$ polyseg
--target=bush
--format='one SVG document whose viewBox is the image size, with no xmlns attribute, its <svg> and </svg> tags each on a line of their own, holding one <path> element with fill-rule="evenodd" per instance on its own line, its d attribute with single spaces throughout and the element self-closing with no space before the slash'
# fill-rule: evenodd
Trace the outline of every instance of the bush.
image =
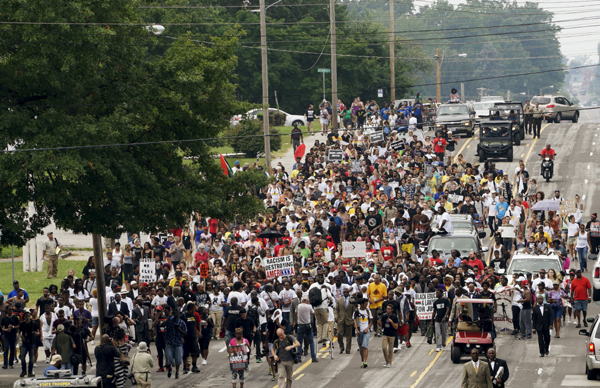
<svg viewBox="0 0 600 388">
<path fill-rule="evenodd" d="M 264 136 L 254 136 L 256 137 L 244 138 L 237 138 L 229 139 L 228 141 L 230 145 L 236 153 L 243 153 L 252 158 L 256 157 L 257 153 L 264 153 Z M 232 127 L 227 135 L 231 137 L 258 135 L 263 135 L 263 124 L 261 120 L 241 120 L 238 124 Z M 281 136 L 270 136 L 271 152 L 278 151 L 281 147 L 282 143 Z M 270 132 L 272 135 L 280 133 L 274 128 L 270 128 Z"/>
<path fill-rule="evenodd" d="M 270 111 L 269 114 L 269 123 L 271 127 L 276 126 L 285 126 L 286 119 L 286 115 L 282 113 L 279 113 L 275 111 Z M 263 115 L 264 114 L 261 113 L 257 114 L 257 116 L 258 120 L 262 121 L 263 119 Z"/>
</svg>

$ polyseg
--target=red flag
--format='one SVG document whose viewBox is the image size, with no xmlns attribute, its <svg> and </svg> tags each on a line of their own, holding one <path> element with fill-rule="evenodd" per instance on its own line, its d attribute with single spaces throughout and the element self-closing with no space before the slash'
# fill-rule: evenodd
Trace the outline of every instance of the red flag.
<svg viewBox="0 0 600 388">
<path fill-rule="evenodd" d="M 305 152 L 305 148 L 306 148 L 304 143 L 301 143 L 296 149 L 294 154 L 295 158 L 301 158 L 304 156 Z"/>
<path fill-rule="evenodd" d="M 223 171 L 224 175 L 229 176 L 227 177 L 232 177 L 233 173 L 228 163 L 222 155 L 221 153 L 220 155 L 220 159 L 221 167 Z"/>
</svg>

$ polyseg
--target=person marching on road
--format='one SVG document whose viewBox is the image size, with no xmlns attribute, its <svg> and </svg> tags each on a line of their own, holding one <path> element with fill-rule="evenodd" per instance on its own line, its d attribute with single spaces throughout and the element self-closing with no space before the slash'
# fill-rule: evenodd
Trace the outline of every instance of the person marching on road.
<svg viewBox="0 0 600 388">
<path fill-rule="evenodd" d="M 509 371 L 508 366 L 505 360 L 500 359 L 496 358 L 496 353 L 495 349 L 491 348 L 487 350 L 487 358 L 489 362 L 490 373 L 492 380 L 493 388 L 504 388 L 505 384 L 509 377 Z M 503 373 L 499 374 L 500 368 L 502 368 L 502 372 Z"/>
<path fill-rule="evenodd" d="M 348 355 L 351 352 L 353 317 L 356 310 L 356 304 L 350 301 L 350 288 L 343 288 L 343 296 L 338 299 L 335 307 L 337 328 L 340 350 L 340 355 L 345 351 Z M 344 345 L 344 337 L 346 341 Z"/>
<path fill-rule="evenodd" d="M 471 362 L 467 362 L 463 367 L 463 371 L 461 388 L 493 388 L 490 370 L 488 363 L 479 360 L 479 351 L 476 347 L 471 350 Z"/>
<path fill-rule="evenodd" d="M 290 134 L 293 146 L 294 152 L 295 152 L 298 146 L 302 143 L 304 143 L 302 131 L 298 126 L 297 123 L 293 123 L 293 128 Z"/>
<path fill-rule="evenodd" d="M 431 325 L 433 326 L 435 321 L 436 353 L 445 348 L 447 340 L 448 322 L 448 318 L 450 314 L 450 303 L 447 298 L 443 298 L 443 293 L 441 289 L 436 289 L 436 295 L 437 299 L 434 303 L 433 316 L 432 314 Z"/>
<path fill-rule="evenodd" d="M 550 331 L 552 327 L 552 313 L 550 305 L 544 302 L 544 296 L 538 295 L 536 299 L 537 304 L 533 309 L 533 319 L 534 335 L 537 331 L 540 354 L 540 357 L 544 357 L 549 354 L 549 347 L 551 338 Z"/>
<path fill-rule="evenodd" d="M 532 115 L 533 119 L 533 137 L 534 139 L 537 135 L 538 140 L 540 137 L 542 119 L 544 118 L 543 109 L 539 107 L 539 103 L 536 103 L 535 106 L 531 110 Z"/>
<path fill-rule="evenodd" d="M 370 337 L 370 333 L 369 331 L 373 323 L 373 317 L 370 309 L 367 308 L 368 300 L 365 297 L 357 302 L 360 306 L 354 313 L 354 323 L 357 335 L 362 364 L 360 368 L 367 368 L 368 366 L 367 362 L 368 356 L 368 346 Z"/>
</svg>

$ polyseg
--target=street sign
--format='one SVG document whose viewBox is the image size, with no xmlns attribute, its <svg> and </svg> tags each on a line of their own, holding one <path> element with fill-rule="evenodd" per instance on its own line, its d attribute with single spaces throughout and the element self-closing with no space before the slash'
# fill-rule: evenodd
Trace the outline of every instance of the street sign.
<svg viewBox="0 0 600 388">
<path fill-rule="evenodd" d="M 331 69 L 323 68 L 318 68 L 318 73 L 331 73 Z"/>
<path fill-rule="evenodd" d="M 382 98 L 383 96 L 383 89 L 378 89 L 378 98 Z"/>
</svg>

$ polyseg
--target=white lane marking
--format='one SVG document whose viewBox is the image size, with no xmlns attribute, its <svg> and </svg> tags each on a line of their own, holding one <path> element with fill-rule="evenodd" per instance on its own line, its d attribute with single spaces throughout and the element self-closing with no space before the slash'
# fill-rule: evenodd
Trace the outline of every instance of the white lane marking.
<svg viewBox="0 0 600 388">
<path fill-rule="evenodd" d="M 219 352 L 220 353 L 221 353 L 227 350 L 227 347 L 224 347 L 220 349 Z"/>
<path fill-rule="evenodd" d="M 541 375 L 543 370 L 543 368 L 539 368 L 538 371 L 538 375 Z"/>
<path fill-rule="evenodd" d="M 585 194 L 582 196 L 582 200 L 585 200 L 586 199 L 586 195 Z M 587 182 L 586 181 L 586 183 L 587 183 Z"/>
<path fill-rule="evenodd" d="M 587 169 L 590 169 L 590 165 L 587 165 Z"/>
<path fill-rule="evenodd" d="M 593 381 L 587 380 L 587 376 L 582 374 L 580 375 L 566 375 L 563 380 L 560 386 L 569 387 L 598 387 L 598 381 Z"/>
</svg>

